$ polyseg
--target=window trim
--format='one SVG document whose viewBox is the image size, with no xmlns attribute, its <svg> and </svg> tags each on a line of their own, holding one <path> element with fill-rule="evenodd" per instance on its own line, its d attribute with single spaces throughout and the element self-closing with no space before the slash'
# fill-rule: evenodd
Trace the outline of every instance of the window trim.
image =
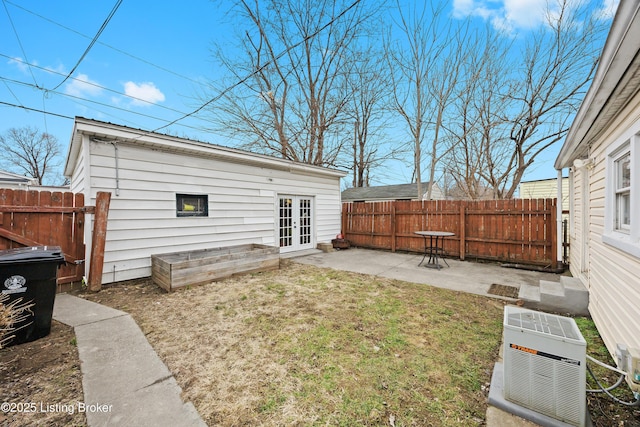
<svg viewBox="0 0 640 427">
<path fill-rule="evenodd" d="M 176 193 L 176 217 L 208 217 L 208 194 L 192 194 Z M 184 200 L 189 198 L 196 199 L 203 204 L 203 210 L 186 211 L 182 209 Z"/>
<path fill-rule="evenodd" d="M 605 177 L 605 197 L 604 228 L 602 238 L 602 242 L 636 257 L 640 258 L 640 220 L 636 220 L 640 217 L 640 121 L 632 126 L 614 143 L 606 150 Z M 620 194 L 626 193 L 627 189 L 618 188 L 620 170 L 618 161 L 624 157 L 628 152 L 630 157 L 631 180 L 628 189 L 630 208 L 630 226 L 618 226 L 619 216 L 618 204 Z"/>
</svg>

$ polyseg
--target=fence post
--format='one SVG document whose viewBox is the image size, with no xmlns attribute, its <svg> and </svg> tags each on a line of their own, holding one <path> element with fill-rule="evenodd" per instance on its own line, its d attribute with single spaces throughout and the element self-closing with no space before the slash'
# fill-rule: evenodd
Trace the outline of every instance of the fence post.
<svg viewBox="0 0 640 427">
<path fill-rule="evenodd" d="M 396 251 L 396 212 L 395 203 L 391 205 L 391 225 L 390 223 L 391 231 L 391 251 L 394 252 Z"/>
<path fill-rule="evenodd" d="M 107 220 L 110 202 L 111 193 L 107 192 L 98 192 L 96 198 L 96 203 L 94 219 L 94 226 L 92 234 L 92 243 L 88 284 L 88 289 L 93 292 L 97 292 L 101 290 L 104 259 L 104 252 L 106 240 L 107 224 Z"/>
<path fill-rule="evenodd" d="M 550 205 L 550 227 L 551 249 L 550 247 L 551 255 L 551 266 L 553 270 L 557 269 L 558 265 L 557 246 L 558 242 L 557 223 L 557 214 L 556 207 L 557 199 L 550 199 L 548 201 Z"/>
<path fill-rule="evenodd" d="M 343 238 L 348 240 L 347 235 L 347 226 L 348 206 L 346 203 L 342 203 L 341 206 L 342 215 L 341 216 L 341 228 L 340 233 L 343 234 Z"/>
<path fill-rule="evenodd" d="M 459 227 L 460 241 L 459 250 L 459 254 L 460 260 L 464 261 L 465 259 L 466 242 L 465 241 L 466 235 L 465 237 L 466 232 L 465 228 L 466 220 L 465 204 L 461 202 L 460 208 Z"/>
</svg>

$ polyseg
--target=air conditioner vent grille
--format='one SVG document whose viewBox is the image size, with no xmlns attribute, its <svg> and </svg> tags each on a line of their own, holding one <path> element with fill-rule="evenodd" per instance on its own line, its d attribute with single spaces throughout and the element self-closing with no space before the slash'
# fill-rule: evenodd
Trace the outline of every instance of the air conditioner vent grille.
<svg viewBox="0 0 640 427">
<path fill-rule="evenodd" d="M 576 326 L 570 319 L 538 312 L 517 312 L 508 314 L 507 325 L 533 331 L 562 338 L 577 340 L 581 340 L 582 336 Z"/>
</svg>

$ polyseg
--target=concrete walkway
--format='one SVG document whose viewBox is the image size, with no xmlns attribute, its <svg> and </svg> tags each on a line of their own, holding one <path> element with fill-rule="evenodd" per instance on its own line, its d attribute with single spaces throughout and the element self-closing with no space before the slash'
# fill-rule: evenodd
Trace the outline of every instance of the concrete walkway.
<svg viewBox="0 0 640 427">
<path fill-rule="evenodd" d="M 159 358 L 136 323 L 127 313 L 67 294 L 58 294 L 55 299 L 53 319 L 74 327 L 81 366 L 87 422 L 90 427 L 103 426 L 206 426 L 193 405 L 182 401 L 180 388 L 169 370 Z"/>
</svg>

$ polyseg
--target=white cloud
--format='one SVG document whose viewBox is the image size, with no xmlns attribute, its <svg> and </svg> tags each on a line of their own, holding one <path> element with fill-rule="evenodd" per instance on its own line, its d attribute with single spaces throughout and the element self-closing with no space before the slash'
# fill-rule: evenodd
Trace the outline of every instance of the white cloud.
<svg viewBox="0 0 640 427">
<path fill-rule="evenodd" d="M 28 66 L 24 59 L 19 57 L 15 57 L 10 59 L 7 61 L 8 64 L 16 66 L 21 72 L 26 73 L 28 72 Z M 34 65 L 37 65 L 37 62 L 33 62 Z"/>
<path fill-rule="evenodd" d="M 601 19 L 607 20 L 613 18 L 617 9 L 619 4 L 619 0 L 604 0 L 600 8 L 595 11 L 595 16 Z"/>
<path fill-rule="evenodd" d="M 559 2 L 546 0 L 453 0 L 453 16 L 457 18 L 472 17 L 478 17 L 490 22 L 497 29 L 501 31 L 510 32 L 520 29 L 533 29 L 546 22 L 548 12 L 552 17 L 557 15 L 560 7 Z M 608 13 L 611 17 L 616 8 L 619 0 L 603 0 L 602 6 L 598 10 L 593 4 L 595 13 L 604 16 Z M 580 0 L 569 0 L 569 6 L 577 6 Z"/>
<path fill-rule="evenodd" d="M 519 28 L 530 29 L 535 27 L 544 22 L 547 5 L 547 0 L 504 0 L 504 9 L 507 22 L 511 23 L 513 27 Z"/>
<path fill-rule="evenodd" d="M 129 81 L 124 84 L 125 94 L 133 98 L 131 102 L 133 105 L 144 106 L 150 106 L 150 103 L 157 103 L 165 100 L 165 95 L 151 82 L 144 82 L 139 84 Z"/>
<path fill-rule="evenodd" d="M 65 93 L 69 95 L 80 97 L 92 96 L 96 96 L 102 93 L 102 88 L 98 86 L 98 83 L 92 80 L 85 74 L 79 74 L 65 86 Z"/>
</svg>

